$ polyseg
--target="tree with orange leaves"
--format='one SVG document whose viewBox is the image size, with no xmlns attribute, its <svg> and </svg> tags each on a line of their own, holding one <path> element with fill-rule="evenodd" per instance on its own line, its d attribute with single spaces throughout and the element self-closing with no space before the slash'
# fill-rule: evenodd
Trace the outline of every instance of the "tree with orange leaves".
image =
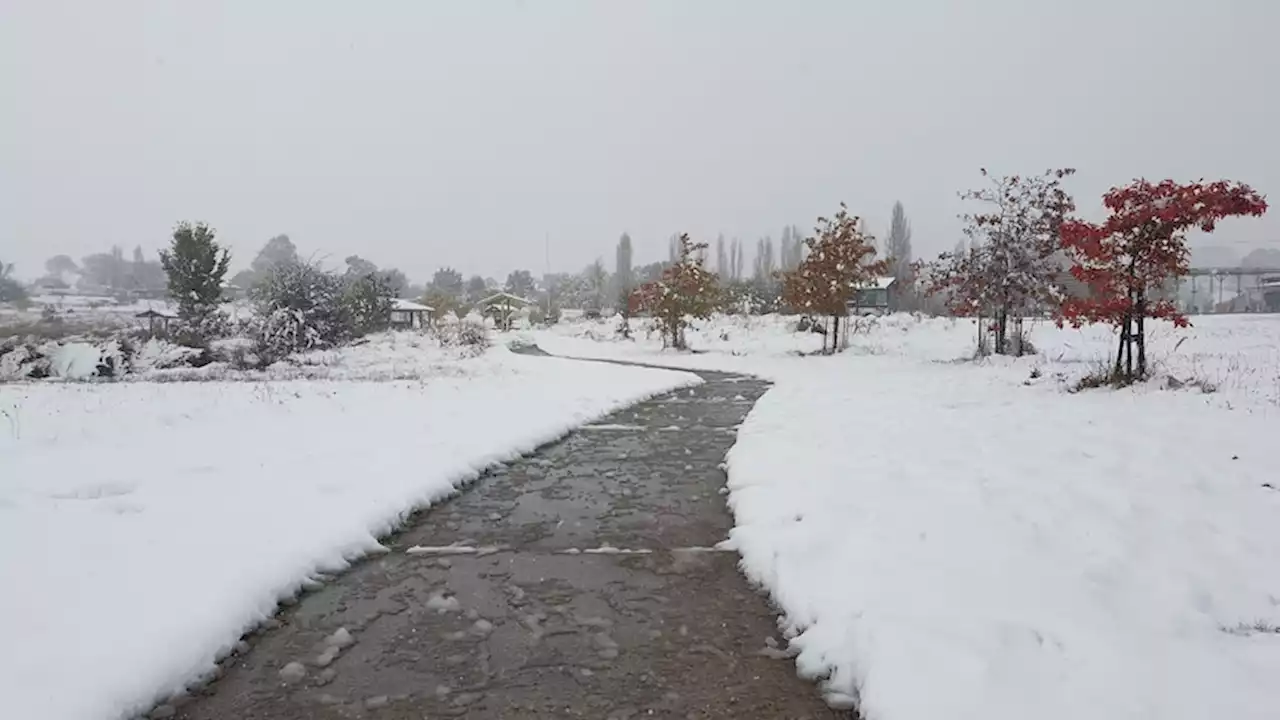
<svg viewBox="0 0 1280 720">
<path fill-rule="evenodd" d="M 678 247 L 672 244 L 677 256 L 673 264 L 664 269 L 659 279 L 642 285 L 631 294 L 628 304 L 630 312 L 649 312 L 662 335 L 664 347 L 686 349 L 685 331 L 689 318 L 706 319 L 719 307 L 721 295 L 716 276 L 704 267 L 704 257 L 707 243 L 693 243 L 686 233 L 678 237 Z"/>
<path fill-rule="evenodd" d="M 1095 224 L 1073 219 L 1062 224 L 1061 239 L 1073 262 L 1071 273 L 1090 288 L 1089 297 L 1066 300 L 1060 309 L 1058 325 L 1068 322 L 1075 328 L 1087 323 L 1105 322 L 1119 329 L 1119 342 L 1111 380 L 1118 385 L 1146 378 L 1145 318 L 1165 319 L 1182 328 L 1190 323 L 1169 299 L 1160 297 L 1160 291 L 1169 280 L 1187 275 L 1190 270 L 1186 234 L 1192 227 L 1211 233 L 1220 219 L 1236 216 L 1260 216 L 1268 209 L 1265 199 L 1246 184 L 1223 181 L 1180 184 L 1168 179 L 1155 184 L 1139 179 L 1126 186 L 1113 188 L 1103 196 L 1103 204 L 1111 213 L 1103 223 Z"/>
<path fill-rule="evenodd" d="M 796 312 L 830 317 L 833 321 L 833 332 L 829 333 L 830 349 L 824 338 L 823 352 L 834 352 L 842 347 L 841 337 L 848 337 L 847 323 L 842 336 L 841 319 L 848 317 L 848 306 L 858 289 L 889 271 L 890 259 L 877 260 L 872 237 L 860 230 L 858 217 L 850 215 L 842 202 L 834 218 L 819 217 L 815 230 L 817 235 L 804 241 L 809 249 L 808 254 L 795 270 L 783 274 L 783 303 Z"/>
</svg>

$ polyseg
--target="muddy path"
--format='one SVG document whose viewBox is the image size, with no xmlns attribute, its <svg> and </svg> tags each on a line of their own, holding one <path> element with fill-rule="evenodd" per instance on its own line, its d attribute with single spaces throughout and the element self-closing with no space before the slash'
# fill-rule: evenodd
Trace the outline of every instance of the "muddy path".
<svg viewBox="0 0 1280 720">
<path fill-rule="evenodd" d="M 724 502 L 722 460 L 742 419 L 767 386 L 757 379 L 702 372 L 707 384 L 632 406 L 571 434 L 567 438 L 484 478 L 464 493 L 414 517 L 403 532 L 387 540 L 391 553 L 366 560 L 285 610 L 224 663 L 221 677 L 181 704 L 160 707 L 160 715 L 192 720 L 373 718 L 402 720 L 432 718 L 824 718 L 848 716 L 826 708 L 813 685 L 796 677 L 766 598 L 751 589 L 736 568 L 737 554 L 714 549 L 733 525 Z"/>
</svg>

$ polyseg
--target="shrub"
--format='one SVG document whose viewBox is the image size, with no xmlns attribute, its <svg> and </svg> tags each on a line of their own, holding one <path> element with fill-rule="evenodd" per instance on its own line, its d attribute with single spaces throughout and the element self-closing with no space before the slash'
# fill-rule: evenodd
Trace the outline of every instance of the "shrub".
<svg viewBox="0 0 1280 720">
<path fill-rule="evenodd" d="M 256 337 L 259 355 L 271 362 L 293 353 L 327 347 L 340 341 L 344 333 L 342 300 L 345 289 L 342 278 L 313 264 L 300 262 L 278 263 L 253 289 L 251 295 L 257 319 Z"/>
<path fill-rule="evenodd" d="M 395 288 L 388 274 L 377 271 L 358 275 L 349 273 L 345 276 L 345 288 L 341 298 L 341 322 L 343 333 L 350 338 L 359 337 L 378 331 L 385 330 L 389 324 L 393 300 L 395 296 Z"/>
<path fill-rule="evenodd" d="M 441 347 L 452 348 L 467 348 L 478 354 L 489 346 L 489 337 L 487 328 L 479 323 L 468 321 L 459 321 L 458 323 L 439 326 L 434 330 L 435 336 Z"/>
</svg>

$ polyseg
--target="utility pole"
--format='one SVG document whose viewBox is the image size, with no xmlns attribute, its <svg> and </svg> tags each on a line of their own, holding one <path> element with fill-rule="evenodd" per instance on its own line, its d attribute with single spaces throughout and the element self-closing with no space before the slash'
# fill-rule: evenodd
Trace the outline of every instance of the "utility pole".
<svg viewBox="0 0 1280 720">
<path fill-rule="evenodd" d="M 550 254 L 549 235 L 549 231 L 544 231 L 544 281 L 546 296 L 546 311 L 545 318 L 549 323 L 551 316 L 551 292 L 549 276 L 550 274 L 550 264 L 549 260 Z"/>
</svg>

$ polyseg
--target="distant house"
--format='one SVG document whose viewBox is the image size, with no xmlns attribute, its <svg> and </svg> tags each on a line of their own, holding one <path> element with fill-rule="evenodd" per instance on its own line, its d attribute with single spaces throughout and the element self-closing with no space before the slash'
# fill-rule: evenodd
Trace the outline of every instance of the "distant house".
<svg viewBox="0 0 1280 720">
<path fill-rule="evenodd" d="M 405 299 L 395 298 L 392 302 L 389 320 L 389 325 L 394 329 L 419 329 L 424 328 L 430 323 L 430 316 L 434 311 L 433 307 Z"/>
<path fill-rule="evenodd" d="M 896 277 L 881 277 L 873 280 L 856 289 L 853 297 L 848 303 L 848 308 L 851 314 L 858 315 L 864 315 L 885 314 L 894 311 L 896 306 L 894 295 Z"/>
</svg>

